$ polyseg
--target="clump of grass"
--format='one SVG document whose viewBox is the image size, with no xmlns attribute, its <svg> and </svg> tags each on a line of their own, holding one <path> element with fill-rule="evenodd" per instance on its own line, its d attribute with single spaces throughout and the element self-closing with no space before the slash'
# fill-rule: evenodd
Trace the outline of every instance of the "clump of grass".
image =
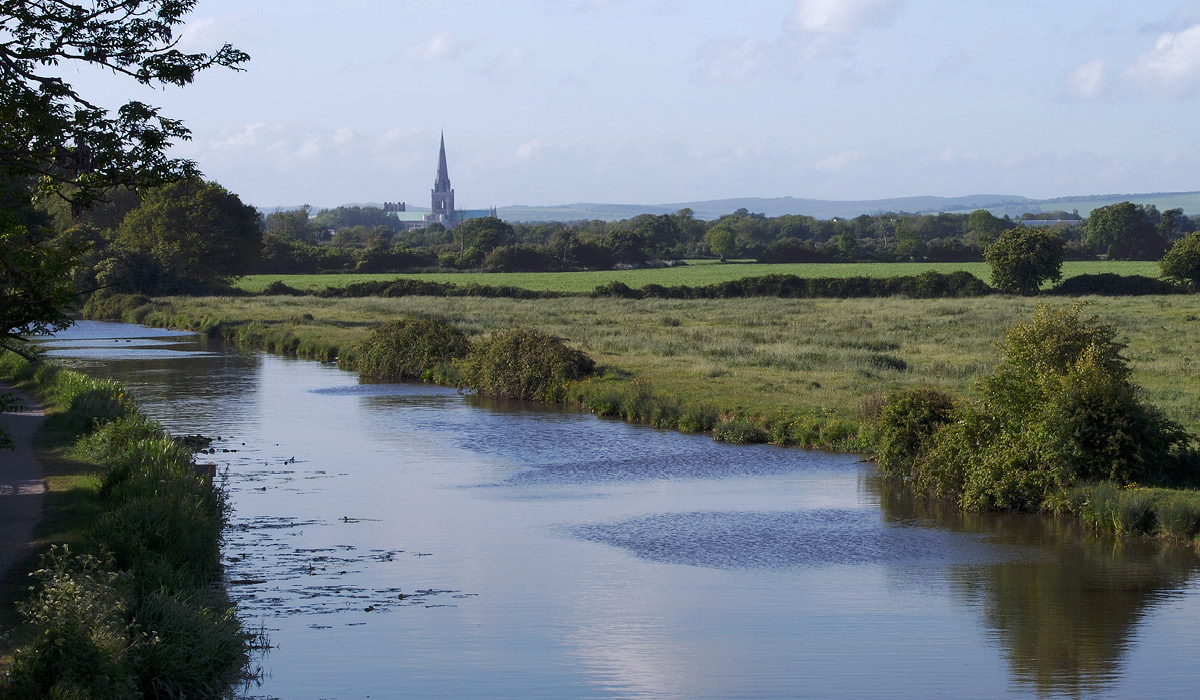
<svg viewBox="0 0 1200 700">
<path fill-rule="evenodd" d="M 1192 542 L 1200 533 L 1200 494 L 1192 493 L 1178 492 L 1168 495 L 1155 505 L 1155 515 L 1158 533 L 1167 538 Z"/>
<path fill-rule="evenodd" d="M 728 418 L 717 423 L 713 428 L 713 436 L 716 441 L 734 444 L 759 444 L 768 442 L 770 437 L 766 430 L 756 425 L 746 418 Z"/>
<path fill-rule="evenodd" d="M 49 399 L 65 409 L 51 418 L 55 428 L 71 434 L 85 434 L 121 417 L 129 415 L 136 410 L 132 399 L 127 395 L 123 386 L 111 380 L 98 379 L 76 372 L 63 370 L 56 365 L 42 362 L 32 364 L 31 380 Z"/>
<path fill-rule="evenodd" d="M 1152 534 L 1155 529 L 1157 514 L 1155 490 L 1137 486 L 1133 484 L 1123 487 L 1109 481 L 1080 484 L 1067 490 L 1065 498 L 1068 509 L 1078 513 L 1085 524 L 1096 530 L 1122 536 Z"/>
<path fill-rule="evenodd" d="M 710 405 L 703 403 L 692 403 L 683 408 L 678 420 L 677 427 L 684 432 L 709 432 L 715 427 L 718 421 L 719 412 Z"/>
</svg>

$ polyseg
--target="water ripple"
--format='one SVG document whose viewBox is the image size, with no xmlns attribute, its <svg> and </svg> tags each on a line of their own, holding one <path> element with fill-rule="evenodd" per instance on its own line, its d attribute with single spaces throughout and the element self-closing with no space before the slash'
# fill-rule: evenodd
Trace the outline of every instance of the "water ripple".
<svg viewBox="0 0 1200 700">
<path fill-rule="evenodd" d="M 982 538 L 940 531 L 884 526 L 875 512 L 856 510 L 828 509 L 784 512 L 700 512 L 660 514 L 616 522 L 578 526 L 568 529 L 573 537 L 622 548 L 639 557 L 660 562 L 720 569 L 772 569 L 891 563 L 914 565 L 958 563 L 985 564 L 1010 560 L 1018 553 L 1012 548 L 990 544 Z"/>
</svg>

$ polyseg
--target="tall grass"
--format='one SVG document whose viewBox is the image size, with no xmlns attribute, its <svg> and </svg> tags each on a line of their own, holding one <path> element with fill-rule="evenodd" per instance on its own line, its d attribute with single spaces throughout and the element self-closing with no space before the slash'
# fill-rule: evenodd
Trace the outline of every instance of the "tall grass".
<svg viewBox="0 0 1200 700">
<path fill-rule="evenodd" d="M 1200 544 L 1200 492 L 1188 490 L 1149 488 L 1133 485 L 1122 487 L 1110 482 L 1100 482 L 1077 485 L 1063 495 L 1061 510 L 1077 514 L 1089 526 L 1096 530 L 1124 536 L 1137 535 L 1151 535 L 1174 541 Z"/>
</svg>

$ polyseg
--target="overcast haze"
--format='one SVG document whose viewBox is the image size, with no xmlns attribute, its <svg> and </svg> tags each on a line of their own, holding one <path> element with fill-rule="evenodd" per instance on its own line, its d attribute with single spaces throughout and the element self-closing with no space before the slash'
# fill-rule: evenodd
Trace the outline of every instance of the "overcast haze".
<svg viewBox="0 0 1200 700">
<path fill-rule="evenodd" d="M 186 121 L 195 138 L 174 153 L 196 160 L 205 174 L 259 207 L 308 203 L 318 206 L 402 200 L 428 207 L 441 129 L 445 131 L 450 173 L 459 207 L 582 202 L 659 203 L 748 196 L 857 199 L 986 193 L 1044 196 L 1198 190 L 1197 90 L 1200 85 L 1200 2 L 995 2 L 867 0 L 747 0 L 741 3 L 696 0 L 316 1 L 200 0 L 183 37 L 184 49 L 212 51 L 226 40 L 252 55 L 244 73 L 208 70 L 187 88 L 142 93 L 123 82 L 87 70 L 67 76 L 110 106 L 137 96 Z"/>
</svg>

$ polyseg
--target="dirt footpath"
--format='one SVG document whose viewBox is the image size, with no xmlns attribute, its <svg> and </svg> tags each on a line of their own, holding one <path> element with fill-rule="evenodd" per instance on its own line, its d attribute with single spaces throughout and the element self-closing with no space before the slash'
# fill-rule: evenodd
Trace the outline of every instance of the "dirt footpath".
<svg viewBox="0 0 1200 700">
<path fill-rule="evenodd" d="M 10 567 L 30 553 L 34 529 L 43 515 L 43 497 L 46 490 L 41 466 L 33 451 L 33 435 L 44 419 L 43 409 L 26 395 L 12 391 L 24 404 L 20 412 L 0 413 L 0 425 L 8 426 L 14 443 L 14 450 L 0 450 L 0 581 L 7 577 Z M 0 383 L 0 395 L 11 391 L 6 384 Z"/>
</svg>

